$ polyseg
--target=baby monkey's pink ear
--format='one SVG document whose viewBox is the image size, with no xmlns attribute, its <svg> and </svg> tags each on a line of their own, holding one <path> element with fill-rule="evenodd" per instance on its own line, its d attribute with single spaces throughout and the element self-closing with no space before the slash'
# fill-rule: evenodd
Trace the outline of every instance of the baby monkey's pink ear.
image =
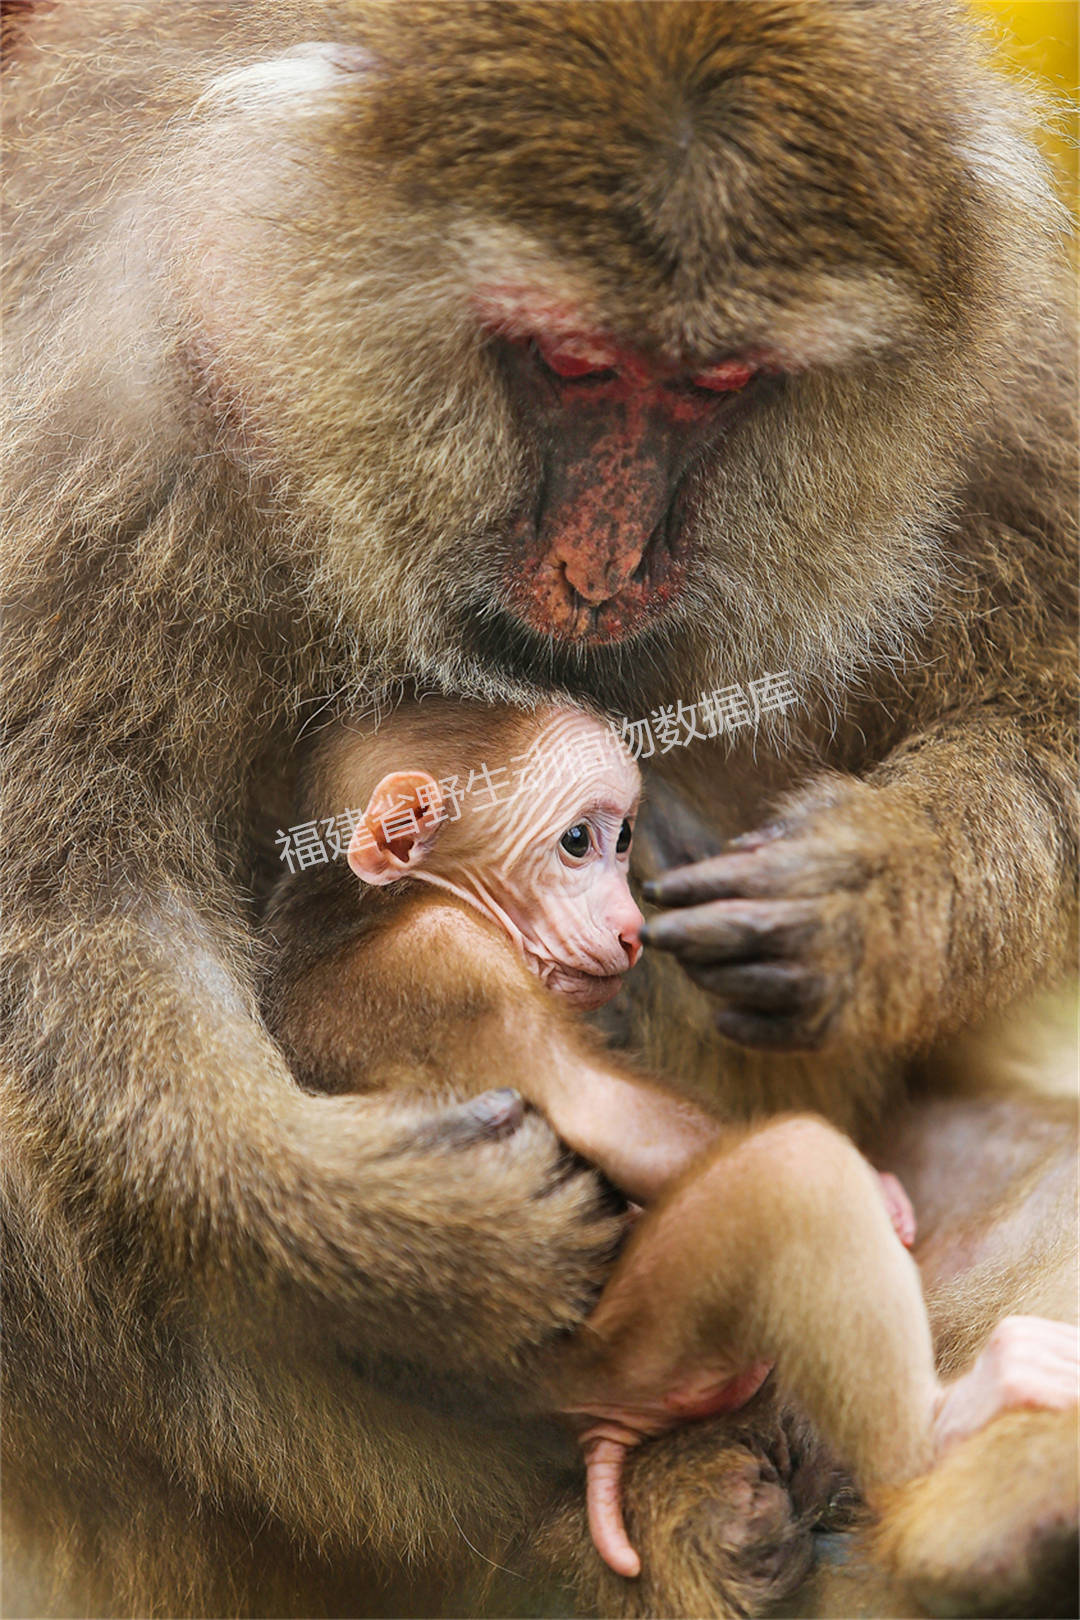
<svg viewBox="0 0 1080 1620">
<path fill-rule="evenodd" d="M 352 837 L 347 854 L 349 866 L 363 882 L 373 885 L 386 885 L 406 876 L 422 862 L 430 850 L 446 817 L 443 798 L 436 780 L 424 771 L 398 771 L 385 776 L 376 787 L 362 819 Z"/>
</svg>

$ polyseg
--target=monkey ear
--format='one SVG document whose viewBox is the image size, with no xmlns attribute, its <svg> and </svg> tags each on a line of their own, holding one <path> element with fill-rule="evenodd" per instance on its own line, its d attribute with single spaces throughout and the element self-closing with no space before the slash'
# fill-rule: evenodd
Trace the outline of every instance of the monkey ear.
<svg viewBox="0 0 1080 1620">
<path fill-rule="evenodd" d="M 392 772 L 378 783 L 364 814 L 352 837 L 347 854 L 349 866 L 363 882 L 373 885 L 386 885 L 399 879 L 418 867 L 430 851 L 446 818 L 443 796 L 435 779 L 423 771 Z"/>
</svg>

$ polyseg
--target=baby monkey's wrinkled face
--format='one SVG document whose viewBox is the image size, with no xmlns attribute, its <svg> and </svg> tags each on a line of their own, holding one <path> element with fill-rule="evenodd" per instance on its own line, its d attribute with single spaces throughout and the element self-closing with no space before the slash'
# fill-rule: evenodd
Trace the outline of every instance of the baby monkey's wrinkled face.
<svg viewBox="0 0 1080 1620">
<path fill-rule="evenodd" d="M 612 998 L 640 954 L 641 914 L 629 890 L 629 856 L 641 782 L 636 765 L 608 727 L 583 710 L 559 707 L 538 713 L 535 732 L 514 758 L 484 761 L 504 787 L 492 804 L 479 794 L 465 795 L 458 818 L 452 818 L 446 795 L 432 774 L 407 768 L 385 776 L 376 788 L 348 852 L 351 867 L 366 883 L 385 884 L 409 877 L 439 886 L 467 901 L 503 928 L 545 985 L 581 1009 L 597 1008 Z"/>
</svg>

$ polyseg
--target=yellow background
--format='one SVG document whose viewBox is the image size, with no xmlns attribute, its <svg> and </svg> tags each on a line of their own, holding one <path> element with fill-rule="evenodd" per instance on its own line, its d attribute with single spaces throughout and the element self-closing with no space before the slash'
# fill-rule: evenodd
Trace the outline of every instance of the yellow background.
<svg viewBox="0 0 1080 1620">
<path fill-rule="evenodd" d="M 977 0 L 975 9 L 989 20 L 992 32 L 1001 38 L 1003 55 L 1026 74 L 1037 78 L 1060 99 L 1061 116 L 1058 128 L 1048 135 L 1047 145 L 1059 166 L 1071 205 L 1077 206 L 1077 124 L 1075 109 L 1080 68 L 1078 64 L 1078 25 L 1080 21 L 1080 0 Z"/>
</svg>

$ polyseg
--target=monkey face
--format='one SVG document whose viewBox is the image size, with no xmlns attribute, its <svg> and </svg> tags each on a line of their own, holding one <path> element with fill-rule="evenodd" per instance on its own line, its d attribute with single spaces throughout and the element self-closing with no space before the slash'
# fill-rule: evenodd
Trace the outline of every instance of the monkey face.
<svg viewBox="0 0 1080 1620">
<path fill-rule="evenodd" d="M 379 780 L 348 851 L 349 865 L 365 885 L 388 885 L 408 877 L 458 895 L 500 928 L 546 986 L 576 1007 L 596 1008 L 611 1000 L 640 956 L 642 917 L 629 889 L 629 855 L 641 784 L 636 764 L 608 727 L 583 710 L 558 706 L 535 717 L 514 734 L 526 748 L 522 754 L 491 756 L 498 775 L 509 777 L 514 763 L 521 766 L 508 797 L 475 806 L 466 798 L 457 820 L 449 820 L 437 779 L 410 765 L 409 715 L 403 714 L 401 767 Z M 394 735 L 392 718 L 382 740 Z"/>
<path fill-rule="evenodd" d="M 683 541 L 685 522 L 678 495 L 684 474 L 699 453 L 722 434 L 726 398 L 745 388 L 762 366 L 748 359 L 728 359 L 690 378 L 672 366 L 658 367 L 643 354 L 621 350 L 603 336 L 549 330 L 499 345 L 521 416 L 540 424 L 543 465 L 538 499 L 517 515 L 512 531 L 513 549 L 505 574 L 504 599 L 520 624 L 562 642 L 619 642 L 664 616 L 666 606 L 684 590 L 690 549 Z"/>
<path fill-rule="evenodd" d="M 979 273 L 971 141 L 945 102 L 920 8 L 827 3 L 539 5 L 507 2 L 458 29 L 452 7 L 354 5 L 346 35 L 228 74 L 206 93 L 208 139 L 227 143 L 232 181 L 191 196 L 200 254 L 196 298 L 231 448 L 268 479 L 296 532 L 314 535 L 337 594 L 346 581 L 363 637 L 391 670 L 479 697 L 532 698 L 540 686 L 589 693 L 609 706 L 675 697 L 684 668 L 698 680 L 739 681 L 778 666 L 827 685 L 898 654 L 927 612 L 939 572 L 935 533 L 957 483 L 956 430 L 976 386 L 962 313 Z"/>
<path fill-rule="evenodd" d="M 609 731 L 589 715 L 572 709 L 555 709 L 531 744 L 530 787 L 520 795 L 515 812 L 493 827 L 483 861 L 472 863 L 474 891 L 495 901 L 493 909 L 546 987 L 580 1009 L 603 1006 L 619 992 L 624 976 L 640 958 L 642 917 L 629 888 L 630 849 L 640 793 L 640 776 L 633 761 Z"/>
</svg>

